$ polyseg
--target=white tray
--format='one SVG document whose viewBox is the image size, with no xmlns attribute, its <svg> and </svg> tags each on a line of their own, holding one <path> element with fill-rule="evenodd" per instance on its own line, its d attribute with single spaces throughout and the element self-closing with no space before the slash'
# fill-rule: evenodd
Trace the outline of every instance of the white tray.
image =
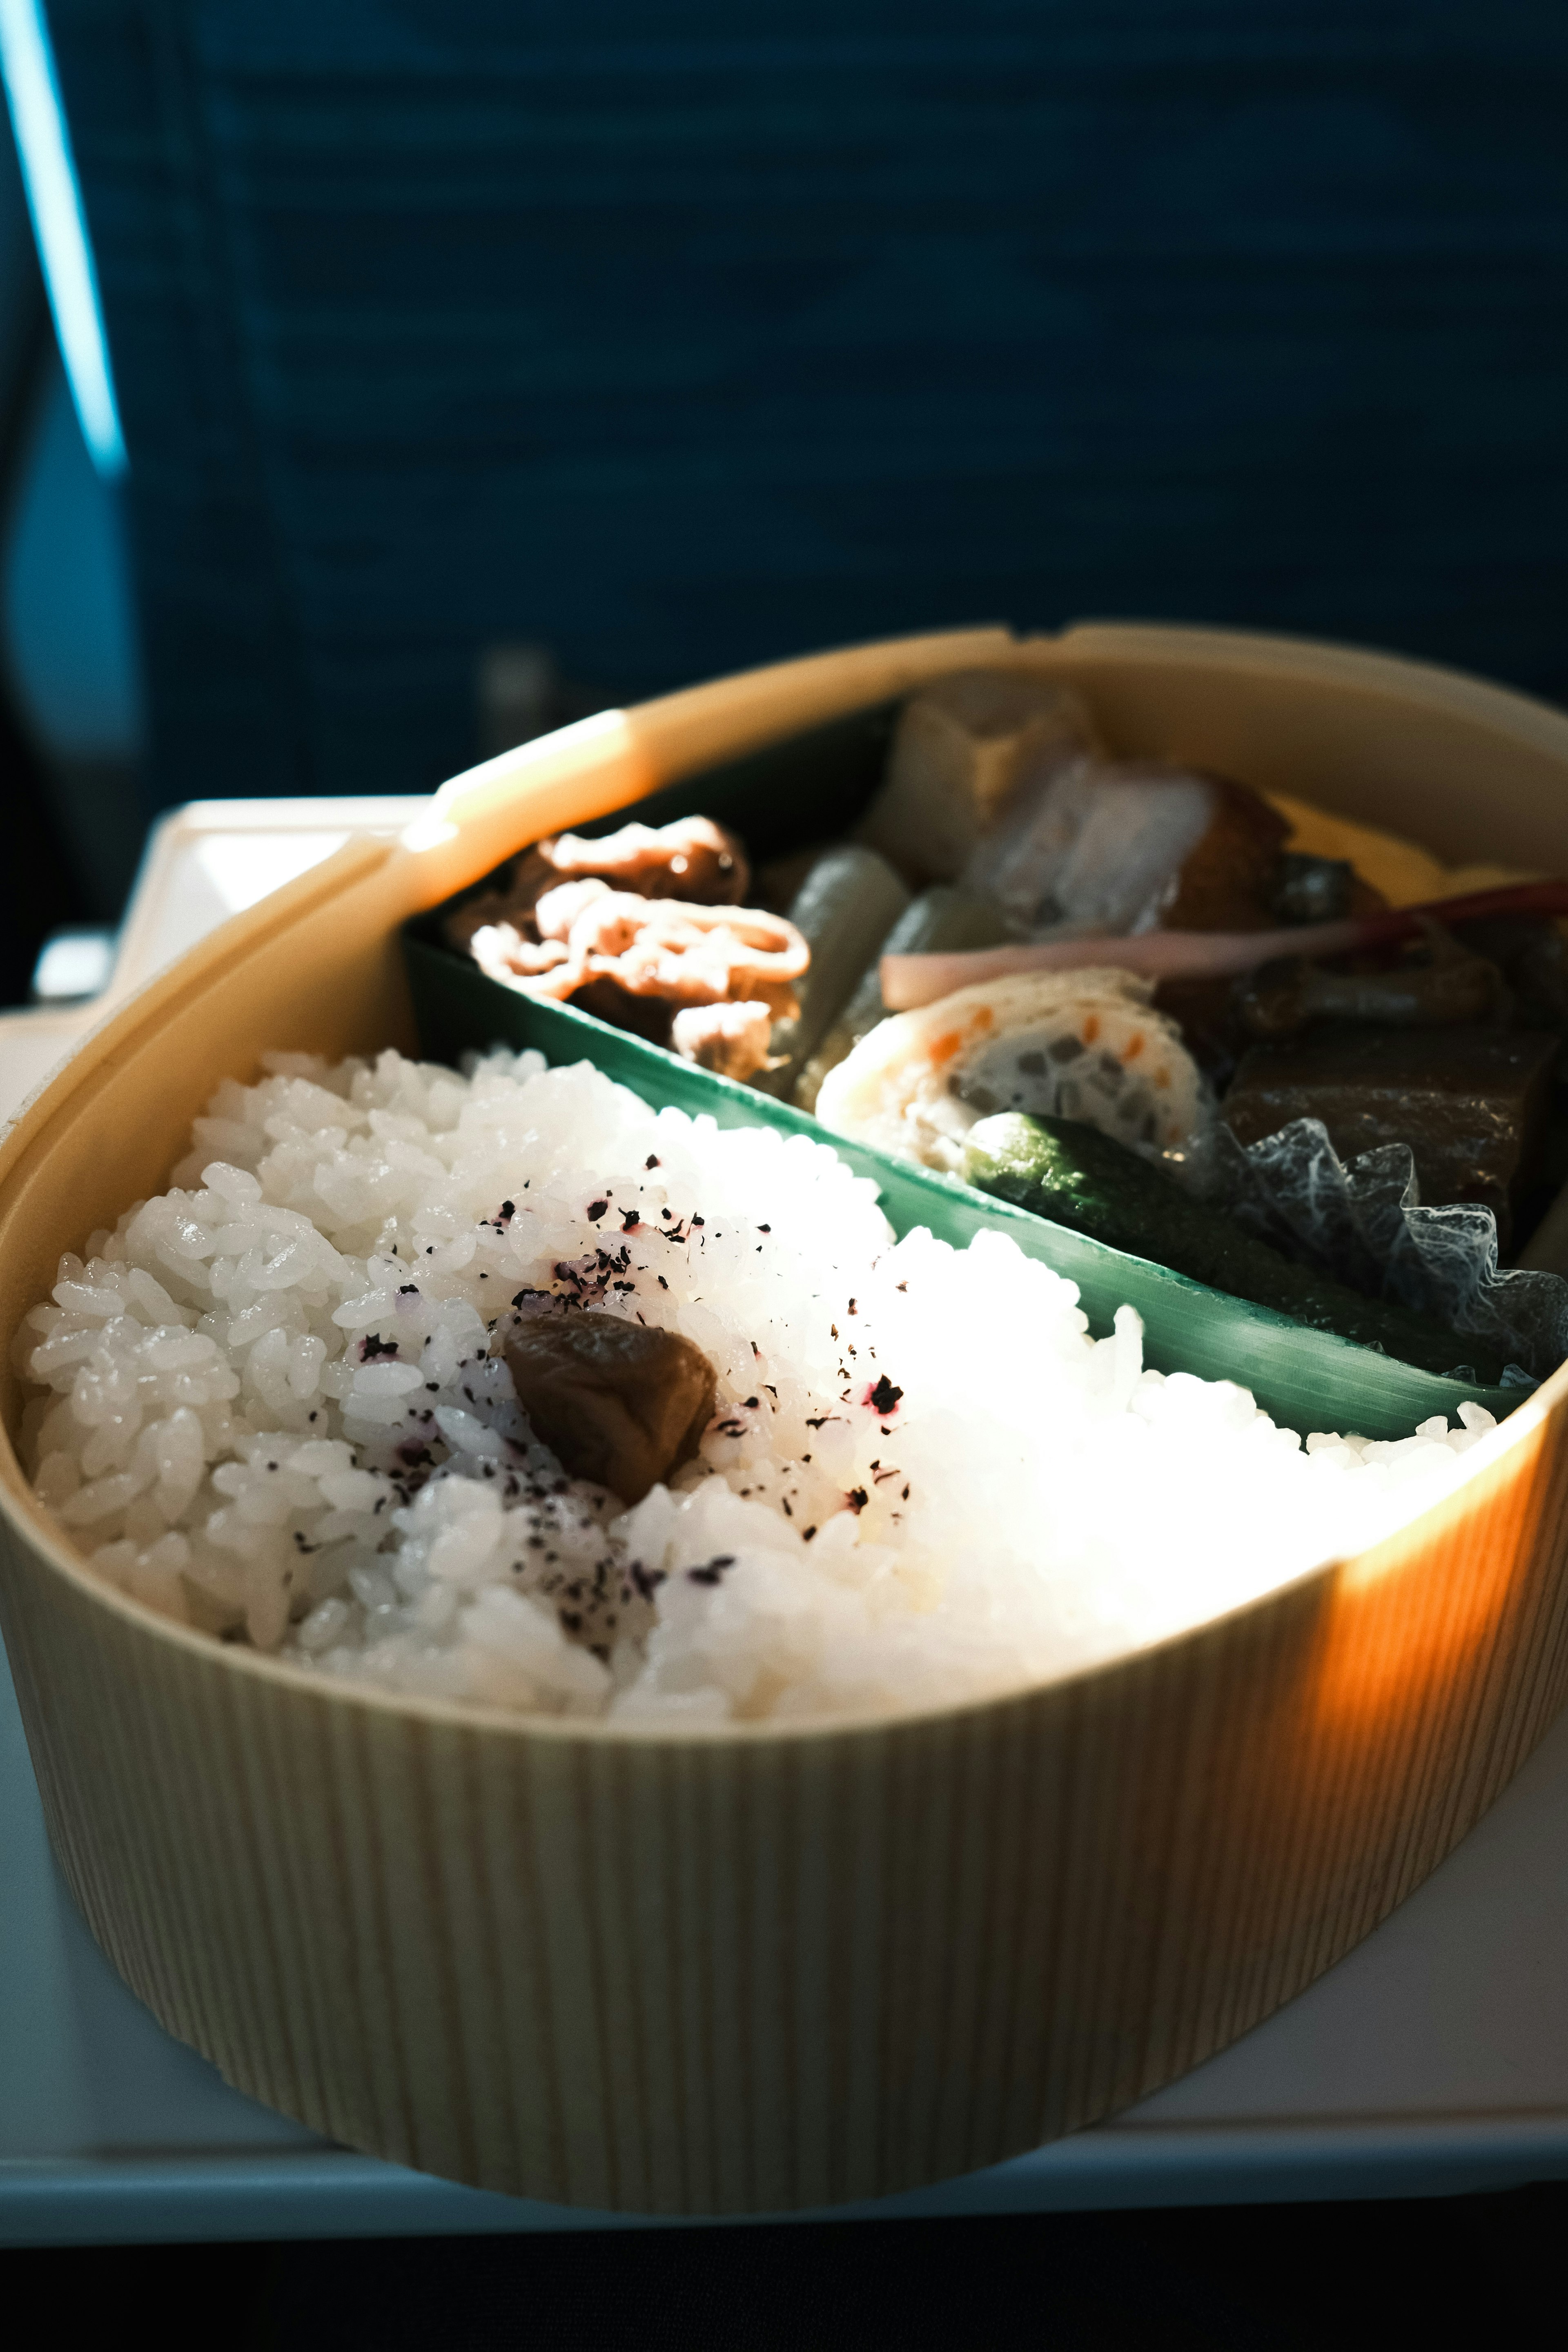
<svg viewBox="0 0 1568 2352">
<path fill-rule="evenodd" d="M 151 832 L 122 923 L 111 975 L 103 992 L 89 1003 L 0 1013 L 0 1125 L 6 1121 L 87 1032 L 133 991 L 230 915 L 243 910 L 338 850 L 354 834 L 396 835 L 427 807 L 425 798 L 388 798 L 211 802 L 192 803 L 163 817 Z"/>
<path fill-rule="evenodd" d="M 845 2211 L 907 2219 L 1054 2210 L 1446 2193 L 1568 2175 L 1568 1717 L 1563 1718 L 1494 1810 L 1436 1875 L 1337 1969 L 1234 2048 L 1110 2125 L 942 2188 Z M 468 2192 L 332 2147 L 228 2089 L 208 2064 L 164 2035 L 93 1947 L 52 1864 L 10 1683 L 0 1657 L 0 2244 L 559 2230 L 647 2223 Z M 345 802 L 196 804 L 166 819 L 149 847 L 110 991 L 115 1001 L 218 920 L 328 854 L 352 831 L 401 830 L 422 803 Z M 5 1117 L 107 1007 L 108 998 L 84 1009 L 0 1016 L 0 1118 Z"/>
</svg>

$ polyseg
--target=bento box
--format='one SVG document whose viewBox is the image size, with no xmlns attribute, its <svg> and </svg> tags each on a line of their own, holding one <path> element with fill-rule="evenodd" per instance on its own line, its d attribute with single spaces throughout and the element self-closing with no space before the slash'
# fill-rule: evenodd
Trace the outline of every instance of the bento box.
<svg viewBox="0 0 1568 2352">
<path fill-rule="evenodd" d="M 900 1714 L 710 1726 L 531 1717 L 333 1682 L 157 1616 L 86 1567 L 30 1490 L 14 1451 L 22 1388 L 7 1369 L 0 1615 L 56 1853 L 95 1936 L 138 1997 L 237 2087 L 342 2142 L 461 2182 L 598 2209 L 696 2214 L 784 2211 L 873 2197 L 994 2162 L 1122 2108 L 1237 2039 L 1350 1949 L 1446 1855 L 1531 1752 L 1568 1689 L 1568 1370 L 1553 1373 L 1472 1451 L 1462 1485 L 1393 1537 L 1175 1636 L 996 1699 Z M 0 1291 L 8 1344 L 65 1251 L 167 1182 L 192 1121 L 224 1078 L 250 1078 L 264 1051 L 458 1053 L 491 1017 L 431 938 L 430 915 L 531 839 L 699 788 L 785 809 L 807 786 L 847 793 L 898 701 L 924 682 L 973 666 L 1048 674 L 1081 687 L 1117 752 L 1163 753 L 1416 837 L 1444 856 L 1568 868 L 1568 719 L 1514 694 L 1417 665 L 1324 646 L 1196 631 L 1094 626 L 1035 640 L 985 629 L 892 642 L 796 661 L 583 722 L 453 781 L 399 845 L 360 842 L 213 935 L 100 1027 L 0 1142 Z M 1332 1422 L 1337 1356 L 1265 1317 L 1196 1308 L 1180 1287 L 1139 1302 L 1166 1358 L 1247 1381 L 1284 1416 Z M 570 1015 L 552 1044 L 689 1108 L 810 1125 Z M 862 1152 L 896 1223 L 1018 1223 L 1021 1214 Z M 1120 1269 L 1050 1232 L 1031 1244 L 1108 1311 Z"/>
</svg>

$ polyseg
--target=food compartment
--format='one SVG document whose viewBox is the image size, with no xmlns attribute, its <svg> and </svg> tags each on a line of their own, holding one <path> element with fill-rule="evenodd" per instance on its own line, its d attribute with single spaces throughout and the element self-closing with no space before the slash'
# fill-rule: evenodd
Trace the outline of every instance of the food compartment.
<svg viewBox="0 0 1568 2352">
<path fill-rule="evenodd" d="M 959 1247 L 986 1225 L 1004 1227 L 1021 1246 L 1077 1283 L 1092 1330 L 1107 1333 L 1121 1305 L 1137 1309 L 1151 1365 L 1241 1382 L 1276 1421 L 1302 1433 L 1350 1426 L 1370 1438 L 1400 1438 L 1423 1421 L 1472 1400 L 1500 1419 L 1529 1391 L 1516 1378 L 1505 1381 L 1506 1352 L 1457 1336 L 1446 1362 L 1443 1332 L 1308 1278 L 1276 1248 L 1183 1248 L 1191 1207 L 1161 1176 L 1140 1187 L 1141 1213 L 1105 1223 L 1077 1214 L 1071 1192 L 1021 1184 L 1006 1152 L 954 1151 L 948 1169 L 925 1166 L 819 1120 L 799 1104 L 836 1068 L 842 1087 L 846 1034 L 863 1040 L 884 1015 L 873 941 L 858 938 L 859 984 L 839 971 L 804 1045 L 780 1022 L 772 1041 L 789 1054 L 783 1081 L 739 1082 L 574 1002 L 553 1002 L 505 984 L 453 945 L 464 923 L 495 901 L 521 860 L 516 854 L 488 877 L 405 926 L 404 947 L 423 1054 L 446 1063 L 497 1045 L 540 1050 L 552 1064 L 587 1059 L 652 1104 L 823 1139 L 880 1189 L 884 1209 L 900 1234 L 921 1224 Z M 897 849 L 900 813 L 885 780 L 900 704 L 884 700 L 749 754 L 681 777 L 632 805 L 574 829 L 584 840 L 700 817 L 736 834 L 776 895 L 816 874 L 831 891 L 835 862 Z M 1288 891 L 1302 922 L 1342 919 L 1358 893 L 1349 861 L 1280 853 L 1290 827 L 1254 793 L 1215 783 L 1205 804 L 1163 809 L 1137 827 L 1145 898 L 1179 852 L 1182 896 L 1197 921 L 1248 911 L 1271 920 L 1270 889 Z M 905 903 L 883 902 L 890 941 L 957 952 L 992 946 L 1004 935 L 973 894 L 931 879 L 904 863 Z M 944 871 L 975 856 L 986 790 L 997 800 L 1001 784 L 973 754 L 939 741 L 923 746 L 924 767 L 961 809 Z M 1091 837 L 1067 887 L 1092 910 L 1129 884 Z M 1162 1187 L 1169 1213 L 1159 1257 L 1138 1242 Z M 1125 788 L 1146 805 L 1160 799 L 1152 761 L 1142 788 L 1131 772 Z M 1030 1031 L 1018 1048 L 1023 1060 L 1052 1050 Z M 910 920 L 934 903 L 941 936 Z M 1475 1377 L 1448 1378 L 1449 1364 L 1469 1363 Z M 1038 986 L 1032 988 L 1028 1019 L 1038 1026 Z"/>
</svg>

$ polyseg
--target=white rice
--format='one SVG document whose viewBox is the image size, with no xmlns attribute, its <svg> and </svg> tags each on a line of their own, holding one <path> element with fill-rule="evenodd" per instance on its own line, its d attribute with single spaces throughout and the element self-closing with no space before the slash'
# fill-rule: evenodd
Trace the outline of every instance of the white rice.
<svg viewBox="0 0 1568 2352">
<path fill-rule="evenodd" d="M 1472 1404 L 1395 1444 L 1280 1431 L 1239 1387 L 1142 1369 L 1139 1318 L 1124 1307 L 1111 1338 L 1091 1340 L 1073 1286 L 993 1233 L 959 1253 L 919 1230 L 896 1244 L 873 1193 L 825 1144 L 652 1110 L 589 1066 L 548 1070 L 536 1054 L 489 1055 L 466 1078 L 385 1053 L 374 1067 L 275 1055 L 260 1085 L 222 1087 L 171 1190 L 94 1236 L 18 1335 L 19 1363 L 48 1392 L 28 1404 L 24 1435 L 37 1489 L 100 1574 L 155 1609 L 329 1675 L 525 1711 L 696 1721 L 923 1706 L 1019 1686 L 1171 1633 L 1378 1538 L 1453 1486 L 1491 1416 Z M 696 1460 L 634 1508 L 564 1475 L 531 1435 L 489 1331 L 530 1286 L 684 1332 L 719 1370 L 719 1411 Z"/>
</svg>

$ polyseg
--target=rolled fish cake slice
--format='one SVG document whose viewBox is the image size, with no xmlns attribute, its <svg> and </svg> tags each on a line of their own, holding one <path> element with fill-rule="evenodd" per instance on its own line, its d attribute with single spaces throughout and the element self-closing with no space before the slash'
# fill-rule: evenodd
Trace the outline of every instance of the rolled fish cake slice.
<svg viewBox="0 0 1568 2352">
<path fill-rule="evenodd" d="M 1211 1115 L 1205 1083 L 1173 1024 L 1151 1007 L 1152 982 L 1111 968 L 1015 975 L 966 987 L 928 1006 L 888 1019 L 873 1029 L 824 1080 L 816 1105 L 817 1117 L 833 1130 L 932 1168 L 962 1171 L 966 1136 L 978 1119 L 1005 1111 L 1082 1120 L 1135 1150 L 1181 1160 L 1195 1141 Z"/>
</svg>

